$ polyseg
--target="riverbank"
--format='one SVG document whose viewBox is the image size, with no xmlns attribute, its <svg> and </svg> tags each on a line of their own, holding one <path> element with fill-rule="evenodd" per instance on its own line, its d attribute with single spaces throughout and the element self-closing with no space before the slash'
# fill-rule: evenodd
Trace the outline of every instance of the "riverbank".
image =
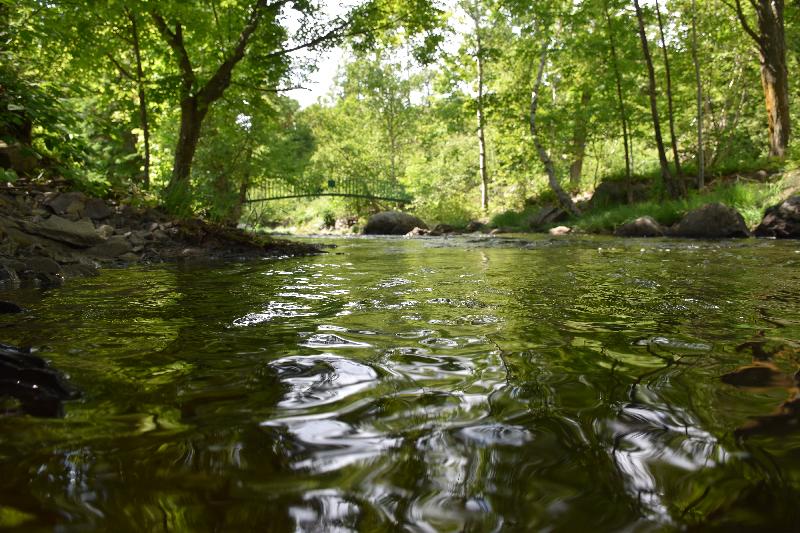
<svg viewBox="0 0 800 533">
<path fill-rule="evenodd" d="M 132 264 L 183 261 L 231 260 L 306 255 L 322 252 L 317 246 L 252 234 L 239 229 L 211 224 L 199 219 L 176 219 L 157 209 L 104 200 L 59 187 L 52 182 L 42 183 L 24 180 L 3 186 L 0 192 L 0 284 L 11 287 L 27 283 L 42 285 L 60 284 L 67 278 L 94 275 L 102 266 L 124 266 Z"/>
<path fill-rule="evenodd" d="M 676 224 L 688 213 L 705 205 L 721 203 L 734 209 L 741 214 L 745 224 L 750 232 L 754 232 L 764 218 L 766 211 L 800 191 L 800 169 L 781 172 L 758 171 L 743 173 L 735 173 L 717 178 L 701 191 L 691 190 L 685 198 L 675 200 L 650 197 L 645 193 L 653 188 L 649 184 L 641 183 L 636 187 L 635 201 L 628 204 L 624 184 L 613 180 L 602 182 L 593 195 L 580 201 L 581 215 L 577 217 L 571 216 L 545 200 L 532 202 L 525 209 L 518 211 L 508 211 L 495 216 L 488 222 L 488 227 L 505 232 L 536 231 L 546 232 L 555 227 L 564 226 L 570 228 L 572 232 L 598 234 L 613 234 L 621 227 L 642 217 L 650 217 L 661 226 L 668 228 Z"/>
</svg>

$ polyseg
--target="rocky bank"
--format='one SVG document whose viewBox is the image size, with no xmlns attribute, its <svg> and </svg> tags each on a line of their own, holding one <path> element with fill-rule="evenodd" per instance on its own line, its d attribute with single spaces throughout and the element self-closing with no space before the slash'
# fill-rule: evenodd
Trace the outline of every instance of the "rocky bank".
<svg viewBox="0 0 800 533">
<path fill-rule="evenodd" d="M 45 285 L 58 284 L 71 277 L 94 275 L 101 266 L 200 260 L 235 259 L 301 255 L 321 252 L 316 246 L 256 236 L 234 228 L 214 225 L 195 219 L 175 219 L 156 209 L 135 207 L 91 197 L 79 192 L 60 191 L 25 181 L 0 188 L 0 286 L 15 286 L 21 283 Z"/>
</svg>

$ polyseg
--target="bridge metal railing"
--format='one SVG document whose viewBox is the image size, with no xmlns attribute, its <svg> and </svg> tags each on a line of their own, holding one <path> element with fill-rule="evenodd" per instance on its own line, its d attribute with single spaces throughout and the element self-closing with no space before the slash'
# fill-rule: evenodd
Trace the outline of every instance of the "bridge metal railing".
<svg viewBox="0 0 800 533">
<path fill-rule="evenodd" d="M 295 198 L 329 196 L 363 198 L 402 203 L 409 203 L 413 199 L 405 190 L 403 186 L 390 180 L 345 178 L 340 180 L 330 179 L 323 181 L 309 181 L 289 182 L 282 180 L 271 180 L 256 188 L 251 188 L 248 192 L 247 203 L 253 203 Z"/>
</svg>

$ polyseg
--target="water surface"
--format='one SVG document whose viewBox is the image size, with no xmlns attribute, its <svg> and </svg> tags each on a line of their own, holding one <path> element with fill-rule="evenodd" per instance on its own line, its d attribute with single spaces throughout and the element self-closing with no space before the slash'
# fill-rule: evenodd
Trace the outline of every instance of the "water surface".
<svg viewBox="0 0 800 533">
<path fill-rule="evenodd" d="M 796 530 L 800 521 L 800 431 L 794 376 L 800 359 L 800 247 L 793 242 L 627 240 L 577 237 L 557 240 L 449 239 L 336 239 L 337 248 L 317 257 L 208 266 L 169 266 L 103 271 L 99 277 L 72 281 L 60 289 L 0 292 L 28 309 L 27 314 L 0 316 L 0 342 L 35 347 L 83 391 L 83 399 L 67 403 L 61 420 L 0 415 L 0 526 L 31 530 L 244 531 L 500 531 L 533 530 L 659 531 L 698 527 L 729 530 L 731 526 Z"/>
</svg>

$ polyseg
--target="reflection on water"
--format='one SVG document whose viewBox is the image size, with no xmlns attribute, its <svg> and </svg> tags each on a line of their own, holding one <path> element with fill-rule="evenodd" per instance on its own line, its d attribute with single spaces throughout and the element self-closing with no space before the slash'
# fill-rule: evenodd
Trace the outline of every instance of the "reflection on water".
<svg viewBox="0 0 800 533">
<path fill-rule="evenodd" d="M 792 531 L 800 521 L 800 375 L 800 266 L 795 243 L 765 242 L 616 241 L 608 239 L 343 240 L 326 256 L 203 268 L 173 267 L 103 272 L 99 278 L 75 281 L 54 292 L 20 291 L 0 297 L 17 301 L 31 312 L 0 318 L 0 342 L 36 348 L 84 392 L 80 400 L 66 403 L 64 419 L 0 416 L 0 526 L 33 529 L 376 531 L 631 530 L 750 527 Z"/>
</svg>

